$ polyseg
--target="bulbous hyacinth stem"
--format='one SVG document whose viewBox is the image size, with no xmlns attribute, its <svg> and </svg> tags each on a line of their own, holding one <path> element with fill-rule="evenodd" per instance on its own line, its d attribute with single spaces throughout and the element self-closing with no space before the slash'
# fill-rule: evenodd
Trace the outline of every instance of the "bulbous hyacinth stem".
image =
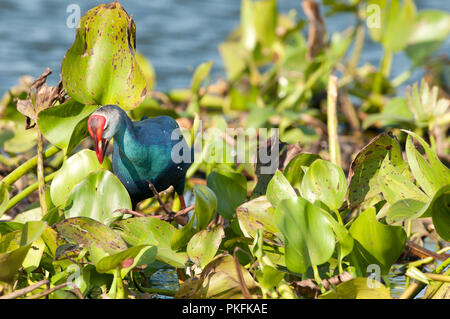
<svg viewBox="0 0 450 319">
<path fill-rule="evenodd" d="M 37 165 L 37 155 L 36 155 L 18 167 L 4 178 L 4 179 L 1 181 L 7 185 L 11 185 L 27 173 Z M 43 159 L 49 158 L 61 150 L 59 148 L 55 146 L 51 146 L 44 152 L 43 153 Z"/>
</svg>

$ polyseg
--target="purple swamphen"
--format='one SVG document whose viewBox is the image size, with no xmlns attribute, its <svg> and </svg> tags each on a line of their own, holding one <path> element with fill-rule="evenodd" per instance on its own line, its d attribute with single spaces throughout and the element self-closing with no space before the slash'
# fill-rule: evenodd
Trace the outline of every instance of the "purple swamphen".
<svg viewBox="0 0 450 319">
<path fill-rule="evenodd" d="M 114 173 L 124 185 L 130 195 L 134 211 L 138 202 L 155 195 L 149 187 L 148 181 L 152 183 L 159 193 L 172 185 L 180 198 L 181 209 L 186 208 L 183 195 L 185 184 L 185 176 L 187 170 L 193 161 L 193 148 L 189 148 L 181 133 L 178 124 L 173 118 L 166 116 L 159 116 L 139 121 L 132 121 L 123 109 L 115 105 L 106 105 L 97 109 L 88 119 L 88 130 L 95 143 L 95 150 L 99 161 L 101 164 L 110 139 L 114 138 L 114 144 L 112 165 Z"/>
</svg>

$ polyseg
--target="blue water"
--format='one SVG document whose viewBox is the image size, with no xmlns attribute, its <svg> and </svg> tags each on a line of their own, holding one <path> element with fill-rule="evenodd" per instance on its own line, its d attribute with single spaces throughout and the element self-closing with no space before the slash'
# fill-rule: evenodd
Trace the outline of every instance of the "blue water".
<svg viewBox="0 0 450 319">
<path fill-rule="evenodd" d="M 217 47 L 240 22 L 240 0 L 142 0 L 120 1 L 129 14 L 133 15 L 137 29 L 137 49 L 151 60 L 155 68 L 157 77 L 157 89 L 164 91 L 174 88 L 189 87 L 193 70 L 199 63 L 213 60 L 212 81 L 224 76 L 223 67 Z M 0 96 L 17 83 L 19 77 L 26 74 L 38 77 L 47 66 L 54 72 L 48 82 L 54 85 L 58 81 L 61 61 L 65 53 L 74 41 L 75 29 L 69 28 L 66 23 L 69 15 L 66 11 L 70 4 L 78 4 L 82 14 L 102 1 L 85 0 L 81 1 L 67 0 L 0 0 Z M 369 62 L 378 67 L 382 51 L 380 45 L 372 43 L 367 36 L 360 64 Z M 328 32 L 342 31 L 354 22 L 353 16 L 343 14 L 325 19 Z M 450 0 L 415 0 L 418 9 L 433 8 L 450 11 Z M 154 283 L 160 283 L 165 289 L 176 285 L 176 274 L 169 271 L 162 271 L 153 277 Z M 405 54 L 401 53 L 394 57 L 392 74 L 393 78 L 407 69 L 411 64 Z M 279 11 L 286 13 L 291 9 L 295 9 L 300 17 L 305 19 L 301 6 L 301 0 L 278 0 Z M 448 54 L 450 50 L 450 39 L 440 48 L 439 52 Z M 392 283 L 400 287 L 404 286 L 404 277 L 396 277 Z M 423 73 L 418 69 L 408 83 L 419 80 Z"/>
<path fill-rule="evenodd" d="M 137 49 L 151 60 L 157 72 L 157 89 L 165 91 L 174 88 L 188 87 L 194 68 L 202 62 L 210 60 L 214 61 L 212 80 L 225 76 L 217 47 L 239 23 L 240 16 L 240 0 L 124 0 L 120 1 L 129 14 L 133 14 L 137 29 Z M 52 85 L 57 82 L 62 58 L 74 39 L 76 30 L 67 27 L 66 22 L 69 15 L 66 11 L 70 4 L 79 5 L 82 14 L 94 6 L 105 1 L 85 0 L 81 1 L 67 0 L 0 0 L 0 95 L 16 83 L 20 75 L 28 74 L 38 77 L 47 66 L 53 70 L 53 74 L 49 81 Z M 331 32 L 344 30 L 354 21 L 352 15 L 339 15 L 326 19 L 327 29 Z M 370 62 L 378 67 L 382 47 L 367 40 L 361 62 Z M 435 8 L 450 11 L 450 0 L 415 0 L 418 8 Z M 301 18 L 305 18 L 301 8 L 301 0 L 278 0 L 279 11 L 286 13 L 291 9 L 295 9 Z M 395 55 L 392 76 L 398 75 L 409 67 L 409 60 L 404 54 Z M 446 53 L 450 52 L 450 40 L 439 50 Z M 418 70 L 410 81 L 419 80 L 422 73 Z"/>
</svg>

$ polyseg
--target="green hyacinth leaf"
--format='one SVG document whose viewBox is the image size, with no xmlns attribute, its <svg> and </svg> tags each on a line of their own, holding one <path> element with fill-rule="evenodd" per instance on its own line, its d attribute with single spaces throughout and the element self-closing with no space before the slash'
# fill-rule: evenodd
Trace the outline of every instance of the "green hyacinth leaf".
<svg viewBox="0 0 450 319">
<path fill-rule="evenodd" d="M 306 172 L 301 183 L 300 192 L 303 197 L 313 203 L 318 200 L 328 206 L 331 210 L 335 210 L 339 209 L 343 202 L 344 202 L 347 190 L 347 185 L 345 175 L 342 169 L 333 163 L 319 159 L 316 159 Z"/>
<path fill-rule="evenodd" d="M 331 257 L 335 248 L 335 235 L 327 217 L 328 213 L 317 206 L 300 197 L 282 200 L 275 211 L 274 217 L 275 223 L 282 233 L 284 238 L 285 248 L 285 259 L 287 268 L 291 271 L 298 273 L 305 273 L 310 265 L 320 265 L 328 261 Z"/>
<path fill-rule="evenodd" d="M 117 177 L 107 170 L 100 170 L 90 174 L 81 182 L 76 185 L 70 193 L 64 207 L 64 214 L 66 218 L 83 216 L 91 218 L 108 225 L 124 215 L 120 212 L 115 211 L 119 209 L 131 209 L 131 201 L 127 190 Z"/>
<path fill-rule="evenodd" d="M 52 144 L 65 151 L 65 153 L 70 153 L 84 138 L 88 136 L 87 124 L 87 117 L 99 107 L 96 105 L 84 105 L 71 98 L 70 100 L 62 104 L 41 111 L 38 115 L 38 122 L 39 128 L 46 139 L 50 141 Z"/>
<path fill-rule="evenodd" d="M 200 231 L 193 236 L 190 240 L 187 246 L 187 253 L 189 257 L 192 261 L 203 269 L 215 256 L 223 238 L 225 234 L 222 226 L 218 225 L 209 230 L 207 229 Z"/>
<path fill-rule="evenodd" d="M 60 169 L 56 174 L 51 184 L 50 189 L 51 199 L 55 206 L 59 206 L 65 203 L 66 200 L 73 188 L 92 172 L 102 169 L 111 169 L 111 162 L 106 156 L 104 162 L 100 164 L 94 151 L 86 149 L 73 155 L 65 161 Z"/>
<path fill-rule="evenodd" d="M 217 199 L 215 193 L 211 189 L 204 185 L 196 185 L 193 190 L 195 198 L 195 212 L 197 220 L 197 225 L 198 229 L 205 229 L 214 216 L 216 212 L 217 206 Z"/>
<path fill-rule="evenodd" d="M 350 255 L 358 276 L 367 276 L 367 270 L 369 265 L 377 265 L 380 269 L 381 275 L 387 275 L 391 266 L 398 258 L 404 249 L 406 240 L 406 233 L 401 226 L 391 226 L 383 224 L 377 221 L 375 208 L 371 207 L 362 213 L 352 224 L 349 231 L 354 240 L 354 248 Z"/>
<path fill-rule="evenodd" d="M 126 244 L 119 234 L 107 226 L 91 218 L 85 217 L 75 217 L 73 218 L 68 218 L 58 223 L 54 226 L 58 234 L 70 243 L 83 247 L 89 248 L 93 245 L 95 245 L 103 250 L 106 254 L 115 254 L 128 248 Z"/>
<path fill-rule="evenodd" d="M 61 68 L 63 85 L 69 95 L 76 100 L 84 104 L 95 104 L 99 105 L 116 104 L 127 110 L 133 109 L 142 103 L 147 93 L 147 81 L 135 57 L 135 50 L 136 28 L 134 22 L 118 1 L 107 4 L 102 4 L 91 9 L 81 18 L 74 43 L 64 57 Z"/>
</svg>

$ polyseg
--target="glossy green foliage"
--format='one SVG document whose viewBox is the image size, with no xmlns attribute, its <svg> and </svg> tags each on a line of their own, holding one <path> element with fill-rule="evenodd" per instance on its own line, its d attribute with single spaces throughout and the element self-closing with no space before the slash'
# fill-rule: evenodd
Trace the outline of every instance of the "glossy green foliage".
<svg viewBox="0 0 450 319">
<path fill-rule="evenodd" d="M 76 100 L 84 104 L 94 104 L 98 105 L 115 104 L 127 110 L 135 108 L 142 102 L 146 95 L 146 79 L 140 68 L 135 56 L 136 27 L 134 22 L 118 2 L 113 2 L 109 4 L 102 4 L 88 11 L 81 19 L 74 43 L 66 53 L 61 66 L 63 85 L 69 95 Z"/>
<path fill-rule="evenodd" d="M 242 0 L 239 25 L 218 48 L 227 79 L 219 79 L 211 61 L 198 61 L 188 87 L 159 92 L 152 63 L 136 50 L 136 25 L 119 2 L 99 5 L 85 13 L 62 63 L 62 83 L 70 99 L 38 112 L 35 129 L 24 129 L 23 103 L 30 89 L 32 78 L 22 78 L 19 86 L 11 89 L 0 102 L 0 175 L 6 177 L 0 183 L 0 295 L 16 291 L 48 278 L 50 289 L 74 280 L 84 298 L 153 298 L 156 294 L 186 298 L 390 298 L 399 296 L 396 278 L 399 274 L 428 285 L 424 298 L 445 297 L 447 286 L 437 284 L 449 276 L 434 258 L 412 259 L 411 241 L 419 244 L 425 237 L 441 248 L 450 240 L 448 145 L 446 130 L 449 123 L 448 58 L 433 56 L 450 32 L 448 12 L 433 10 L 417 10 L 413 0 L 323 1 L 315 11 L 314 1 L 305 1 L 285 14 L 278 11 L 279 0 Z M 159 193 L 165 209 L 156 198 L 145 199 L 132 211 L 128 192 L 111 171 L 110 154 L 100 166 L 87 133 L 87 119 L 98 106 L 110 103 L 123 107 L 133 120 L 164 115 L 177 119 L 189 146 L 201 144 L 186 175 L 185 200 L 195 208 L 171 218 L 180 211 L 179 198 L 171 189 Z M 337 105 L 338 143 L 342 155 L 341 168 L 331 163 L 326 111 L 332 107 L 332 95 L 327 90 L 331 74 L 338 75 Z M 37 128 L 42 133 L 47 151 L 44 159 L 46 216 L 37 203 L 36 163 L 35 150 Z M 261 172 L 262 161 L 254 162 L 256 150 L 276 152 L 274 170 L 268 173 Z M 336 33 L 325 16 L 345 12 L 351 27 Z M 381 61 L 367 60 L 367 35 L 382 45 Z M 73 286 L 69 285 L 48 293 L 48 299 L 77 297 Z M 425 66 L 427 80 L 402 89 L 419 67 Z M 408 56 L 412 62 L 403 71 L 397 62 L 398 55 Z M 44 285 L 19 298 L 26 298 L 45 292 L 49 288 Z M 433 280 L 427 271 L 433 269 L 439 279 Z M 379 18 L 379 27 L 370 27 Z"/>
<path fill-rule="evenodd" d="M 430 9 L 426 9 L 419 12 L 418 13 L 415 24 L 408 39 L 408 44 L 405 50 L 406 53 L 412 61 L 414 65 L 420 65 L 426 62 L 426 59 L 430 57 L 443 43 L 450 33 L 450 16 L 448 12 Z"/>
<path fill-rule="evenodd" d="M 320 201 L 327 205 L 329 209 L 336 210 L 340 208 L 345 198 L 347 190 L 347 185 L 345 175 L 341 168 L 330 162 L 319 159 L 311 164 L 302 180 L 300 191 L 303 197 L 311 202 Z"/>
<path fill-rule="evenodd" d="M 270 241 L 277 241 L 277 239 L 282 238 L 281 234 L 274 222 L 274 211 L 272 206 L 268 199 L 264 196 L 261 196 L 243 204 L 236 209 L 236 213 L 241 230 L 248 236 L 255 238 L 258 230 L 262 230 L 265 238 Z"/>
<path fill-rule="evenodd" d="M 412 138 L 410 134 L 407 138 L 406 149 L 406 153 L 410 169 L 418 185 L 424 190 L 427 195 L 431 197 L 443 186 L 450 184 L 450 170 L 441 163 L 434 152 L 431 151 L 427 145 L 428 152 L 432 157 L 427 161 L 417 150 L 414 146 Z"/>
<path fill-rule="evenodd" d="M 297 195 L 295 191 L 292 187 L 289 182 L 286 178 L 278 169 L 270 181 L 267 187 L 266 194 L 267 198 L 275 209 L 281 201 L 285 199 L 295 198 Z"/>
<path fill-rule="evenodd" d="M 372 279 L 364 278 L 355 278 L 348 281 L 342 283 L 337 286 L 335 290 L 331 290 L 319 296 L 319 299 L 391 299 L 390 292 L 384 285 L 378 282 L 372 282 L 371 283 Z"/>
<path fill-rule="evenodd" d="M 405 149 L 410 171 L 415 180 L 416 185 L 412 183 L 409 176 L 409 171 L 405 174 L 388 164 L 384 170 L 383 175 L 379 177 L 384 180 L 383 193 L 386 199 L 390 202 L 391 206 L 387 213 L 388 218 L 393 221 L 403 221 L 421 217 L 431 217 L 433 212 L 439 211 L 433 208 L 434 203 L 441 195 L 445 197 L 444 193 L 446 188 L 450 183 L 450 170 L 440 161 L 435 152 L 421 137 L 414 133 L 409 131 L 404 131 L 408 134 Z M 417 150 L 413 143 L 413 137 L 418 141 L 425 150 L 424 156 Z M 441 224 L 442 218 L 436 218 L 432 222 Z M 445 212 L 445 204 L 440 208 Z"/>
<path fill-rule="evenodd" d="M 155 259 L 157 251 L 157 247 L 153 246 L 141 245 L 139 246 L 134 246 L 118 253 L 110 255 L 105 256 L 98 260 L 94 262 L 96 269 L 99 273 L 109 273 L 113 274 L 116 269 L 120 269 L 122 279 L 133 268 L 141 265 L 153 263 Z"/>
<path fill-rule="evenodd" d="M 401 0 L 370 0 L 367 4 L 372 5 L 367 22 L 369 25 L 369 32 L 373 40 L 382 43 L 384 47 L 393 52 L 399 51 L 405 48 L 409 37 L 415 23 L 416 15 L 416 8 L 413 0 L 405 0 L 402 5 Z"/>
<path fill-rule="evenodd" d="M 197 232 L 190 240 L 187 246 L 187 253 L 190 259 L 201 268 L 203 269 L 213 258 L 215 256 L 224 236 L 224 231 L 222 226 L 216 226 L 209 230 L 208 229 Z"/>
<path fill-rule="evenodd" d="M 185 282 L 180 288 L 174 298 L 211 299 L 235 299 L 243 297 L 236 266 L 235 261 L 232 256 L 228 255 L 223 256 L 219 256 L 213 260 L 207 265 L 198 278 L 193 278 Z M 237 265 L 242 273 L 243 281 L 245 285 L 249 290 L 251 292 L 257 290 L 257 284 L 247 270 L 240 265 Z"/>
<path fill-rule="evenodd" d="M 66 218 L 73 217 L 80 217 L 82 216 L 89 217 L 108 225 L 122 216 L 122 212 L 115 212 L 119 209 L 131 209 L 131 201 L 127 190 L 117 177 L 107 170 L 101 170 L 89 174 L 84 180 L 76 185 L 70 193 L 65 203 L 64 210 L 64 214 Z"/>
<path fill-rule="evenodd" d="M 434 224 L 439 235 L 446 241 L 450 241 L 450 184 L 448 184 L 437 191 L 434 196 L 428 207 L 428 211 L 431 213 L 433 224 Z"/>
<path fill-rule="evenodd" d="M 106 158 L 102 165 L 99 163 L 94 151 L 88 150 L 87 149 L 76 153 L 65 161 L 62 166 L 56 174 L 50 186 L 50 190 L 52 202 L 57 206 L 64 204 L 73 188 L 91 173 L 103 169 L 111 169 L 111 162 Z"/>
<path fill-rule="evenodd" d="M 420 143 L 424 150 L 428 161 L 429 165 L 435 174 L 440 174 L 439 182 L 442 184 L 446 183 L 450 183 L 450 171 L 439 159 L 435 151 L 431 149 L 429 145 L 424 141 L 424 139 L 415 133 L 408 131 L 404 131 L 413 137 Z M 425 167 L 421 169 L 426 169 Z"/>
<path fill-rule="evenodd" d="M 126 249 L 127 247 L 125 243 L 120 236 L 120 235 L 107 226 L 95 220 L 88 217 L 74 217 L 72 218 L 68 218 L 56 224 L 55 228 L 59 235 L 69 242 L 87 248 L 94 244 L 99 247 L 108 254 L 114 254 Z"/>
<path fill-rule="evenodd" d="M 214 192 L 206 186 L 202 185 L 196 185 L 193 190 L 195 198 L 195 212 L 197 221 L 197 225 L 198 229 L 205 229 L 214 216 L 216 212 L 217 206 L 217 198 Z"/>
<path fill-rule="evenodd" d="M 242 175 L 228 170 L 214 170 L 207 176 L 207 186 L 216 194 L 220 194 L 218 201 L 218 205 L 217 209 L 219 213 L 226 218 L 231 218 L 234 214 L 236 208 L 246 200 L 247 196 L 246 178 Z"/>
<path fill-rule="evenodd" d="M 402 174 L 402 169 L 397 167 L 393 165 L 387 156 L 383 161 L 378 176 L 378 181 L 381 188 L 382 193 L 384 197 L 388 203 L 393 204 L 400 199 L 404 199 L 408 198 L 416 200 L 425 202 L 429 200 L 426 194 L 421 191 L 408 177 Z"/>
<path fill-rule="evenodd" d="M 137 51 L 135 53 L 135 58 L 146 80 L 147 86 L 147 90 L 152 90 L 156 82 L 156 76 L 154 68 L 152 64 L 144 55 Z"/>
<path fill-rule="evenodd" d="M 38 221 L 34 221 L 32 222 L 27 222 L 24 226 L 22 230 L 13 231 L 1 237 L 0 242 L 0 281 L 7 282 L 11 282 L 14 278 L 18 271 L 23 266 L 26 270 L 29 267 L 36 267 L 36 256 L 39 260 L 41 253 L 36 253 L 36 255 L 27 257 L 31 247 L 32 247 L 33 243 L 37 241 L 47 226 L 46 222 Z M 35 245 L 39 246 L 38 250 L 41 250 L 42 242 L 38 241 Z"/>
<path fill-rule="evenodd" d="M 319 155 L 308 153 L 300 153 L 293 158 L 288 164 L 283 172 L 285 176 L 291 185 L 295 187 L 300 185 L 304 176 L 304 174 L 307 169 L 316 159 L 320 159 Z"/>
<path fill-rule="evenodd" d="M 363 149 L 359 151 L 352 163 L 349 174 L 350 181 L 348 188 L 348 201 L 351 207 L 355 207 L 357 205 L 378 195 L 381 191 L 381 187 L 377 177 L 383 161 L 388 153 L 391 161 L 391 162 L 396 164 L 402 162 L 400 147 L 396 139 L 391 134 L 383 133 L 372 139 Z"/>
<path fill-rule="evenodd" d="M 349 230 L 351 235 L 355 241 L 355 246 L 350 256 L 356 269 L 357 275 L 363 277 L 367 276 L 368 266 L 373 264 L 380 267 L 381 275 L 386 275 L 392 265 L 398 258 L 403 251 L 406 240 L 406 232 L 399 226 L 390 226 L 382 224 L 376 220 L 374 207 L 365 211 L 354 221 Z"/>
<path fill-rule="evenodd" d="M 140 217 L 123 220 L 113 223 L 112 226 L 130 246 L 147 245 L 153 245 L 158 247 L 156 259 L 160 261 L 176 267 L 183 267 L 187 259 L 186 253 L 176 253 L 171 247 L 171 240 L 174 235 L 176 228 L 168 223 L 152 217 Z"/>
<path fill-rule="evenodd" d="M 269 290 L 273 288 L 274 287 L 276 287 L 283 278 L 285 274 L 282 272 L 271 266 L 265 265 L 261 271 L 257 273 L 258 284 L 259 283 L 263 289 Z"/>
<path fill-rule="evenodd" d="M 308 267 L 312 265 L 320 265 L 328 261 L 334 251 L 335 245 L 335 240 L 332 228 L 327 220 L 326 212 L 302 198 L 296 198 L 283 200 L 277 208 L 274 215 L 274 219 L 277 226 L 283 234 L 285 247 L 285 259 L 288 269 L 299 274 L 305 273 Z"/>
<path fill-rule="evenodd" d="M 38 115 L 38 122 L 40 130 L 47 140 L 48 140 L 54 145 L 58 146 L 58 148 L 63 149 L 65 153 L 70 153 L 81 141 L 83 139 L 88 136 L 87 123 L 88 116 L 99 106 L 95 105 L 84 105 L 71 98 L 70 100 L 62 104 L 41 111 Z"/>
</svg>

